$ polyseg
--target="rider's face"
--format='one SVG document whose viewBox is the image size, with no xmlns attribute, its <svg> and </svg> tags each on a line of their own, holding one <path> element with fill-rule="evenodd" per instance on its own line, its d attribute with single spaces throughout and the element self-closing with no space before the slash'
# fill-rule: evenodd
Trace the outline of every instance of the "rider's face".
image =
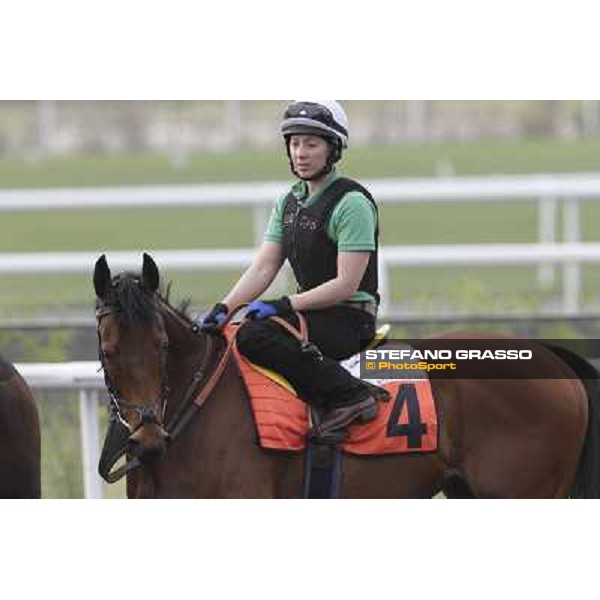
<svg viewBox="0 0 600 600">
<path fill-rule="evenodd" d="M 327 143 L 323 138 L 313 135 L 296 134 L 291 136 L 289 148 L 291 158 L 295 172 L 303 179 L 308 179 L 312 176 L 318 173 L 325 167 L 327 160 L 329 151 L 329 147 Z"/>
</svg>

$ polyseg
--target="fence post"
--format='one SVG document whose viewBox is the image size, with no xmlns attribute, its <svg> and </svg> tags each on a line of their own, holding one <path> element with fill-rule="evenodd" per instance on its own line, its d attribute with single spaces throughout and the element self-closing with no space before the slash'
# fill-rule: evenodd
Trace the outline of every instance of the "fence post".
<svg viewBox="0 0 600 600">
<path fill-rule="evenodd" d="M 538 242 L 541 244 L 552 243 L 556 241 L 555 237 L 556 233 L 556 212 L 557 202 L 555 197 L 540 197 L 538 205 Z M 555 279 L 555 265 L 541 263 L 538 267 L 538 284 L 543 289 L 548 289 L 553 286 Z"/>
<path fill-rule="evenodd" d="M 382 256 L 380 251 L 378 262 L 378 291 L 380 296 L 379 313 L 380 318 L 389 314 L 390 310 L 390 292 L 389 279 L 388 266 Z"/>
<path fill-rule="evenodd" d="M 255 248 L 259 248 L 263 241 L 265 232 L 267 228 L 271 210 L 268 205 L 263 203 L 253 207 L 252 212 L 253 222 L 254 244 Z"/>
<path fill-rule="evenodd" d="M 99 457 L 99 432 L 98 409 L 98 390 L 92 389 L 88 390 L 82 389 L 79 395 L 80 423 L 84 490 L 85 498 L 99 499 L 103 497 L 102 488 L 102 483 L 97 472 L 97 468 Z"/>
<path fill-rule="evenodd" d="M 580 303 L 581 284 L 580 265 L 575 261 L 571 261 L 564 264 L 563 279 L 563 312 L 572 314 L 578 311 Z M 563 238 L 565 243 L 576 243 L 581 241 L 580 222 L 580 207 L 579 198 L 575 197 L 568 197 L 564 204 Z"/>
</svg>

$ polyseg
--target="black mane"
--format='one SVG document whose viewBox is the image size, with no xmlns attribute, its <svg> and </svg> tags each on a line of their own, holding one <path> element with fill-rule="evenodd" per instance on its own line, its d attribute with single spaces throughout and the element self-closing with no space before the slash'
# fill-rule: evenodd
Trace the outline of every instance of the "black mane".
<svg viewBox="0 0 600 600">
<path fill-rule="evenodd" d="M 155 318 L 156 310 L 156 301 L 154 295 L 150 294 L 141 284 L 141 279 L 139 275 L 134 273 L 123 273 L 113 278 L 111 284 L 111 288 L 108 299 L 108 303 L 116 309 L 122 324 L 127 326 L 142 323 L 147 323 L 151 321 Z"/>
<path fill-rule="evenodd" d="M 172 284 L 167 284 L 166 293 L 161 286 L 156 295 L 150 293 L 141 283 L 141 277 L 138 273 L 125 272 L 116 276 L 112 279 L 110 292 L 106 303 L 115 308 L 123 325 L 128 326 L 139 324 L 147 324 L 155 318 L 157 310 L 157 298 L 159 298 L 186 319 L 191 320 L 189 313 L 190 299 L 183 300 L 178 308 L 171 306 L 169 299 Z"/>
<path fill-rule="evenodd" d="M 168 306 L 182 317 L 187 320 L 191 322 L 192 321 L 192 317 L 190 313 L 191 298 L 187 297 L 180 301 L 179 306 L 175 307 L 170 302 L 170 296 L 171 292 L 172 282 L 168 282 L 166 288 L 166 292 L 161 285 L 158 293 L 160 297 Z"/>
</svg>

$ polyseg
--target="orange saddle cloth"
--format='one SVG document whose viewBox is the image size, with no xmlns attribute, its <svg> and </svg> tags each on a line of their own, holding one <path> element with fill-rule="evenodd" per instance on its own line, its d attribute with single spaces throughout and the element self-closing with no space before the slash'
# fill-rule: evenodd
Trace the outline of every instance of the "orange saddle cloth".
<svg viewBox="0 0 600 600">
<path fill-rule="evenodd" d="M 379 403 L 379 414 L 375 420 L 367 424 L 351 424 L 348 428 L 348 436 L 342 447 L 345 452 L 358 455 L 371 455 L 432 452 L 437 450 L 438 440 L 438 421 L 429 380 L 411 380 L 407 379 L 387 383 L 382 385 L 390 394 L 391 401 Z M 306 435 L 309 428 L 307 405 L 288 389 L 257 370 L 242 356 L 234 344 L 234 354 L 248 391 L 258 433 L 260 447 L 271 450 L 302 451 L 306 446 Z"/>
</svg>

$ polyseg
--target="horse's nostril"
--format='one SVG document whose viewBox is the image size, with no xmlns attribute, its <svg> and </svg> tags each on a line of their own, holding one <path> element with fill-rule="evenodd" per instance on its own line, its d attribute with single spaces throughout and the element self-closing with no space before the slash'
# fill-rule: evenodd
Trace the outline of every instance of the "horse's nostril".
<svg viewBox="0 0 600 600">
<path fill-rule="evenodd" d="M 160 456 L 166 449 L 166 442 L 162 428 L 156 428 L 152 426 L 147 426 L 138 429 L 134 434 L 130 436 L 131 450 L 131 454 L 142 462 L 148 462 Z"/>
<path fill-rule="evenodd" d="M 165 449 L 164 442 L 150 447 L 144 447 L 138 444 L 136 446 L 133 451 L 134 455 L 139 459 L 141 463 L 147 463 L 157 458 L 162 455 Z"/>
<path fill-rule="evenodd" d="M 128 450 L 128 454 L 132 457 L 136 458 L 143 462 L 143 456 L 144 458 L 145 451 L 143 447 L 139 441 L 131 439 Z"/>
</svg>

